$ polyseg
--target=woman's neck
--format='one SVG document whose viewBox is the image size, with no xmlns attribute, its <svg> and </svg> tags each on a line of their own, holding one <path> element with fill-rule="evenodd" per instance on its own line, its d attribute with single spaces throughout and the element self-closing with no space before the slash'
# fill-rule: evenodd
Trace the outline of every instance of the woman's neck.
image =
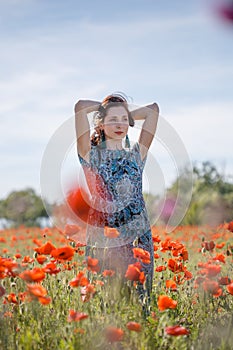
<svg viewBox="0 0 233 350">
<path fill-rule="evenodd" d="M 106 140 L 106 148 L 112 150 L 121 150 L 123 149 L 122 144 L 122 140 L 115 140 L 109 139 L 111 140 Z"/>
</svg>

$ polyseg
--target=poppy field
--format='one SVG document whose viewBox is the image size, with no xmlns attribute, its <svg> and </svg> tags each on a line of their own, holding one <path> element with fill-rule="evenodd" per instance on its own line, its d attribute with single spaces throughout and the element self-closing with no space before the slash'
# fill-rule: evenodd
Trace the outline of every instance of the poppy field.
<svg viewBox="0 0 233 350">
<path fill-rule="evenodd" d="M 233 349 L 233 222 L 229 222 L 216 227 L 180 226 L 167 235 L 163 227 L 152 227 L 155 264 L 153 287 L 150 303 L 146 299 L 138 300 L 137 285 L 146 283 L 144 274 L 141 270 L 141 262 L 151 261 L 147 251 L 135 249 L 136 264 L 129 265 L 123 281 L 114 270 L 100 271 L 97 259 L 85 258 L 85 245 L 66 239 L 70 232 L 78 231 L 81 236 L 83 228 L 66 226 L 64 232 L 54 228 L 30 228 L 22 226 L 17 228 L 0 230 L 0 349 L 7 350 L 61 349 L 65 350 L 80 349 L 125 349 L 130 350 L 165 349 L 201 349 Z"/>
</svg>

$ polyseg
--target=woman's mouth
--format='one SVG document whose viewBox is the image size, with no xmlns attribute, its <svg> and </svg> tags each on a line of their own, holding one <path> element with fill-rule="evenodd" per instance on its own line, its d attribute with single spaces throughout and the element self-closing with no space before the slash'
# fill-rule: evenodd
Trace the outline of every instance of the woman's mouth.
<svg viewBox="0 0 233 350">
<path fill-rule="evenodd" d="M 120 135 L 124 133 L 120 131 L 116 131 L 118 132 L 114 132 L 118 135 Z"/>
</svg>

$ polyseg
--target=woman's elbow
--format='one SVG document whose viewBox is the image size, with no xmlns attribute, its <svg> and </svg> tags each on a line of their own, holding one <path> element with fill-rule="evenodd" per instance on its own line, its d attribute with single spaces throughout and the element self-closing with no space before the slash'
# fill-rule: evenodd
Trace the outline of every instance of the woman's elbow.
<svg viewBox="0 0 233 350">
<path fill-rule="evenodd" d="M 158 114 L 159 114 L 159 107 L 157 103 L 155 101 L 151 106 L 151 107 L 153 110 L 154 111 Z"/>
<path fill-rule="evenodd" d="M 75 113 L 76 113 L 80 112 L 84 107 L 85 109 L 85 105 L 84 100 L 80 100 L 75 104 L 74 109 Z"/>
</svg>

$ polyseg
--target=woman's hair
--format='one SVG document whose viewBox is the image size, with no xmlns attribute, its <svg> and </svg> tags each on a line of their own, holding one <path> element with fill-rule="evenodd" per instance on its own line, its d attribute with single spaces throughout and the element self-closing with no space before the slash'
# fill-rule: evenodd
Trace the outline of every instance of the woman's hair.
<svg viewBox="0 0 233 350">
<path fill-rule="evenodd" d="M 111 107 L 122 106 L 124 107 L 127 113 L 129 122 L 129 126 L 133 127 L 135 122 L 134 121 L 128 108 L 128 104 L 127 100 L 125 96 L 119 93 L 114 93 L 104 98 L 99 107 L 93 118 L 93 119 L 95 130 L 91 137 L 91 144 L 94 146 L 98 145 L 103 141 L 104 137 L 104 132 L 100 130 L 100 124 L 103 123 L 108 111 Z"/>
</svg>

